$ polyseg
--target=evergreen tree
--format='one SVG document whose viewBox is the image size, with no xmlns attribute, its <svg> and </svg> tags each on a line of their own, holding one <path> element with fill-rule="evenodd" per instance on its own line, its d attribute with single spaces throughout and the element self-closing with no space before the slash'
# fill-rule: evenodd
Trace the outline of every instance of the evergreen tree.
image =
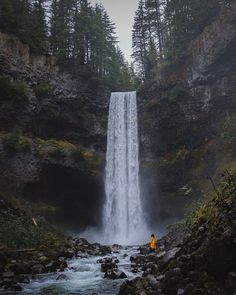
<svg viewBox="0 0 236 295">
<path fill-rule="evenodd" d="M 136 12 L 134 20 L 134 24 L 132 34 L 132 42 L 133 52 L 132 56 L 136 65 L 138 73 L 142 79 L 145 79 L 147 73 L 146 72 L 146 68 L 145 61 L 147 53 L 147 49 L 150 38 L 150 27 L 148 22 L 147 21 L 146 13 L 145 4 L 143 0 L 140 0 L 139 4 L 138 9 Z"/>
</svg>

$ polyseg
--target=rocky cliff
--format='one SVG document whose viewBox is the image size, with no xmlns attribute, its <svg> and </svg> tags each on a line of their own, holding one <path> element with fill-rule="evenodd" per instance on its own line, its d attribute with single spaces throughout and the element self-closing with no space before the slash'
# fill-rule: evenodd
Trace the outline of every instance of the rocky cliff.
<svg viewBox="0 0 236 295">
<path fill-rule="evenodd" d="M 140 94 L 140 122 L 141 144 L 141 170 L 147 202 L 147 206 L 151 211 L 151 220 L 173 220 L 182 216 L 187 204 L 202 197 L 212 186 L 212 182 L 218 182 L 221 173 L 226 168 L 230 169 L 235 167 L 235 139 L 233 134 L 235 129 L 236 94 L 236 60 L 235 56 L 236 44 L 236 3 L 234 0 L 231 7 L 221 11 L 220 15 L 208 26 L 204 30 L 201 35 L 190 44 L 187 53 L 187 58 L 178 64 L 170 66 L 163 65 L 153 71 L 152 78 L 144 87 Z"/>
<path fill-rule="evenodd" d="M 4 196 L 16 196 L 28 200 L 35 207 L 35 202 L 42 211 L 37 213 L 45 215 L 53 222 L 60 220 L 65 224 L 65 220 L 68 226 L 77 228 L 99 223 L 101 219 L 101 208 L 104 196 L 103 181 L 103 163 L 106 140 L 106 132 L 108 91 L 100 81 L 90 79 L 89 74 L 83 68 L 79 68 L 74 65 L 66 66 L 58 66 L 55 57 L 47 55 L 42 56 L 30 54 L 28 45 L 23 44 L 15 37 L 0 33 L 0 84 L 1 92 L 0 109 L 0 166 L 1 174 L 0 178 L 1 192 Z"/>
</svg>

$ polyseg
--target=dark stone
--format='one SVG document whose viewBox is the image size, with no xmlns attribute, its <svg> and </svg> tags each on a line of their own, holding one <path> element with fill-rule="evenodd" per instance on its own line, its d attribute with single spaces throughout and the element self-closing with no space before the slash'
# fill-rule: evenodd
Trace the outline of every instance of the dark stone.
<svg viewBox="0 0 236 295">
<path fill-rule="evenodd" d="M 113 262 L 111 263 L 107 263 L 101 264 L 101 270 L 102 272 L 106 272 L 111 269 L 117 269 L 118 268 L 116 264 Z"/>
<path fill-rule="evenodd" d="M 7 271 L 9 272 L 5 272 L 2 274 L 2 278 L 5 279 L 13 278 L 14 277 L 14 273 L 11 271 Z"/>
<path fill-rule="evenodd" d="M 112 263 L 112 258 L 106 257 L 105 258 L 99 259 L 95 262 L 101 264 L 108 263 Z"/>
<path fill-rule="evenodd" d="M 33 274 L 37 274 L 44 273 L 46 269 L 45 269 L 44 265 L 40 264 L 36 264 L 32 266 L 31 269 L 31 270 Z"/>
<path fill-rule="evenodd" d="M 229 274 L 228 272 L 227 278 L 226 276 L 225 282 L 227 290 L 230 290 L 228 291 L 232 292 L 236 290 L 236 273 L 234 272 L 230 272 Z"/>
<path fill-rule="evenodd" d="M 66 249 L 68 250 L 64 251 L 62 256 L 63 256 L 68 259 L 70 259 L 74 257 L 75 255 L 74 251 L 70 249 Z"/>
<path fill-rule="evenodd" d="M 13 290 L 17 292 L 24 290 L 23 289 L 20 285 L 16 284 L 17 285 L 14 285 L 10 288 Z"/>
<path fill-rule="evenodd" d="M 105 273 L 104 278 L 106 278 L 114 280 L 119 279 L 123 279 L 127 278 L 127 275 L 123 272 L 116 269 L 111 269 L 109 270 Z"/>
<path fill-rule="evenodd" d="M 22 262 L 17 262 L 9 266 L 10 270 L 14 272 L 16 274 L 25 274 L 29 273 L 30 269 L 30 267 L 28 263 L 21 261 Z"/>
<path fill-rule="evenodd" d="M 0 265 L 4 267 L 8 262 L 8 259 L 6 254 L 4 253 L 0 253 Z"/>
<path fill-rule="evenodd" d="M 17 281 L 20 283 L 29 284 L 30 282 L 30 280 L 28 276 L 24 275 L 20 275 L 17 277 Z"/>
</svg>

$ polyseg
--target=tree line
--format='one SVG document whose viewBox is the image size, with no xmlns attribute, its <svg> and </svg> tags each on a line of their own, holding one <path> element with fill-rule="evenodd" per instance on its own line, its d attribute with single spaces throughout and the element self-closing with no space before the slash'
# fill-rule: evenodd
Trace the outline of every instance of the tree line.
<svg viewBox="0 0 236 295">
<path fill-rule="evenodd" d="M 0 5 L 0 31 L 16 35 L 20 40 L 29 45 L 32 53 L 42 54 L 46 53 L 55 55 L 61 64 L 69 64 L 75 67 L 80 68 L 101 80 L 107 82 L 109 86 L 114 89 L 125 88 L 132 88 L 135 77 L 133 71 L 125 60 L 123 54 L 117 45 L 117 38 L 115 32 L 115 26 L 110 19 L 103 6 L 99 4 L 92 6 L 88 0 L 1 0 Z"/>
<path fill-rule="evenodd" d="M 222 6 L 230 5 L 231 0 L 209 0 L 205 1 L 199 0 L 139 0 L 139 4 L 135 16 L 132 36 L 133 46 L 133 54 L 134 62 L 139 73 L 139 75 L 143 80 L 147 79 L 153 66 L 164 61 L 166 63 L 171 64 L 179 62 L 185 55 L 187 47 L 191 40 L 201 33 L 204 28 L 219 12 Z"/>
</svg>

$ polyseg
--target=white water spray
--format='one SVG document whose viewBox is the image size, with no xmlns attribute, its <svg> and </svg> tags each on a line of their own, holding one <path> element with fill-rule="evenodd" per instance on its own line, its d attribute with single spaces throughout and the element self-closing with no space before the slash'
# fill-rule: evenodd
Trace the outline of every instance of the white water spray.
<svg viewBox="0 0 236 295">
<path fill-rule="evenodd" d="M 138 137 L 137 115 L 136 96 L 136 92 L 118 92 L 111 94 L 109 113 L 107 146 L 106 165 L 106 177 L 105 182 L 106 200 L 103 217 L 104 238 L 107 243 L 118 243 L 124 245 L 142 243 L 145 239 L 146 228 L 141 203 L 139 187 L 139 163 L 138 156 L 139 152 Z"/>
</svg>

